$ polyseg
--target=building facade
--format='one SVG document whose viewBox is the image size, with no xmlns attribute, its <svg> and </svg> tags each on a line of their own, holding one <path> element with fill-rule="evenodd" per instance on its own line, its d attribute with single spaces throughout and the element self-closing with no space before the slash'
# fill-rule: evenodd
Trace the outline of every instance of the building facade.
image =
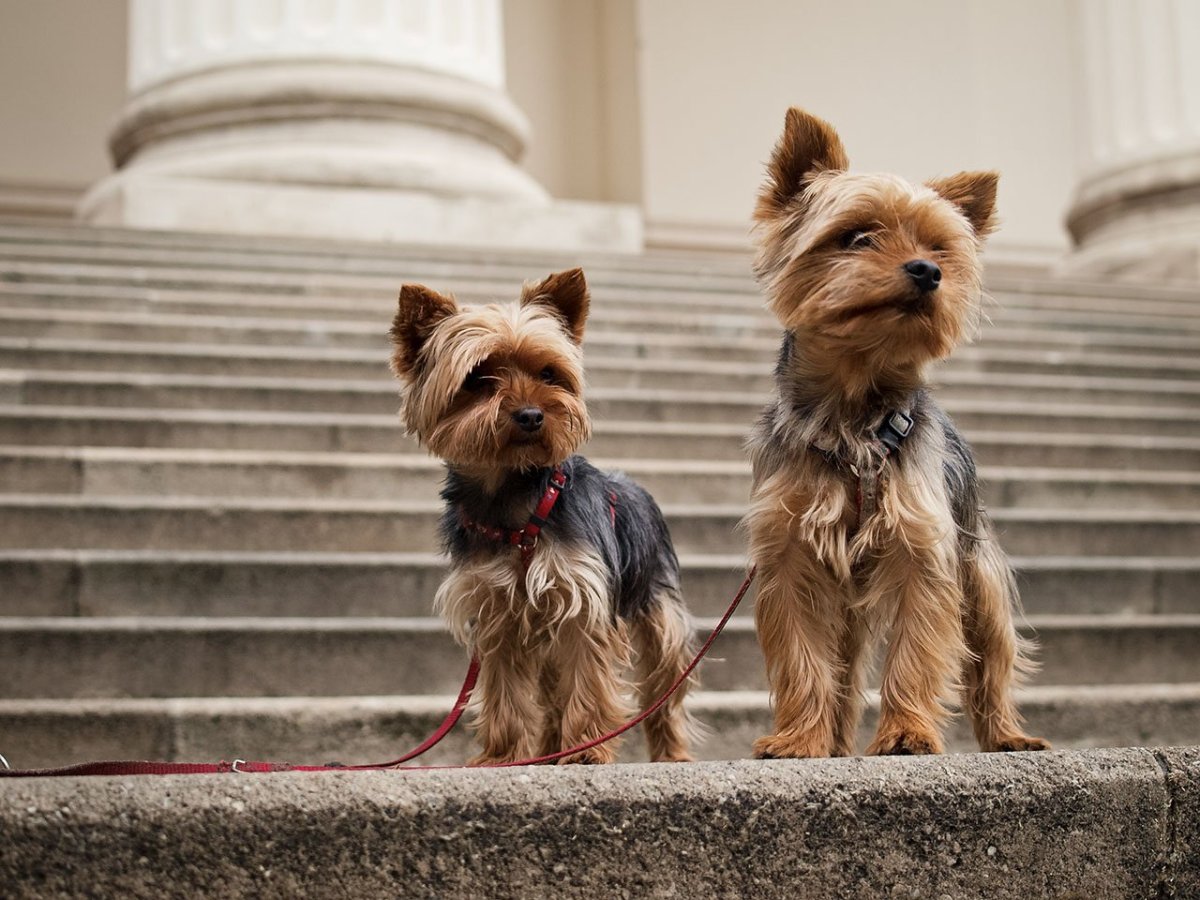
<svg viewBox="0 0 1200 900">
<path fill-rule="evenodd" d="M 789 105 L 801 105 L 838 125 L 856 168 L 891 170 L 918 179 L 966 168 L 1000 169 L 1003 225 L 993 244 L 994 259 L 1087 273 L 1194 279 L 1200 238 L 1200 63 L 1200 7 L 1176 0 L 931 0 L 901 5 L 875 0 L 849 6 L 782 0 L 368 0 L 60 0 L 51 4 L 0 0 L 0 119 L 0 197 L 6 210 L 65 212 L 106 223 L 394 240 L 601 248 L 624 251 L 653 247 L 743 249 L 761 167 Z"/>
</svg>

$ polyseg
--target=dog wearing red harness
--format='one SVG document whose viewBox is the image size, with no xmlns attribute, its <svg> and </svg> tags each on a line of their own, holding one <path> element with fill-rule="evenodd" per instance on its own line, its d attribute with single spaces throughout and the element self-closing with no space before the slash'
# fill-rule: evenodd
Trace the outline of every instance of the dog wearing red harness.
<svg viewBox="0 0 1200 900">
<path fill-rule="evenodd" d="M 632 669 L 640 704 L 649 705 L 672 685 L 693 658 L 692 627 L 681 597 L 678 562 L 663 515 L 648 493 L 621 473 L 603 473 L 575 452 L 590 436 L 591 425 L 583 395 L 582 342 L 590 298 L 583 272 L 574 268 L 525 285 L 518 302 L 471 307 L 421 285 L 403 285 L 392 329 L 392 369 L 404 384 L 401 415 L 409 431 L 447 465 L 441 535 L 451 565 L 434 601 L 455 638 L 477 656 L 481 671 L 472 701 L 480 750 L 472 764 L 494 765 L 552 753 L 587 742 L 619 726 L 631 714 L 625 673 Z M 692 678 L 644 723 L 650 756 L 655 761 L 688 761 L 695 728 L 682 703 Z M 563 759 L 569 763 L 606 763 L 616 760 L 616 742 L 611 741 Z"/>
</svg>

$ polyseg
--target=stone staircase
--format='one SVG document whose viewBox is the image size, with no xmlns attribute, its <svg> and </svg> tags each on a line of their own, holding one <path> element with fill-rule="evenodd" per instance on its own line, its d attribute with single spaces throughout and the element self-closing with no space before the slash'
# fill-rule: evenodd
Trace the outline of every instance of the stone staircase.
<svg viewBox="0 0 1200 900">
<path fill-rule="evenodd" d="M 664 507 L 683 562 L 686 598 L 706 630 L 742 579 L 742 537 L 734 530 L 750 488 L 740 443 L 769 387 L 778 336 L 742 261 L 677 256 L 575 258 L 224 238 L 27 225 L 0 222 L 0 753 L 21 768 L 100 758 L 227 759 L 364 762 L 391 758 L 428 732 L 448 706 L 466 663 L 429 611 L 442 566 L 433 542 L 440 468 L 401 432 L 385 337 L 400 282 L 421 280 L 470 302 L 513 298 L 521 280 L 582 262 L 594 292 L 586 355 L 595 434 L 587 453 L 599 463 L 622 467 L 648 486 Z M 1062 747 L 1200 743 L 1200 293 L 1193 291 L 1060 282 L 995 271 L 989 281 L 995 304 L 981 340 L 938 370 L 939 395 L 975 445 L 994 516 L 1021 573 L 1027 622 L 1040 641 L 1043 670 L 1021 701 L 1033 730 Z M 693 706 L 713 731 L 701 754 L 710 759 L 742 758 L 769 721 L 763 672 L 747 608 L 718 643 Z M 467 734 L 459 732 L 429 759 L 453 763 L 467 755 Z M 950 744 L 960 750 L 973 746 L 960 722 Z M 628 743 L 624 758 L 639 758 L 641 740 Z"/>
</svg>

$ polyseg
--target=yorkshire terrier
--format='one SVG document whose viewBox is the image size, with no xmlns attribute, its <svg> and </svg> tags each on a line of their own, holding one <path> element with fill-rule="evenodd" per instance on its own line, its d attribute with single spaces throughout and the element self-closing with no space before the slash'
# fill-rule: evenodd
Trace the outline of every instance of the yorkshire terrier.
<svg viewBox="0 0 1200 900">
<path fill-rule="evenodd" d="M 775 389 L 747 444 L 753 467 L 752 503 L 744 523 L 758 576 L 756 624 L 773 698 L 774 732 L 755 741 L 755 755 L 765 758 L 852 755 L 862 708 L 863 672 L 869 634 L 885 627 L 891 632 L 881 670 L 881 711 L 869 754 L 941 753 L 946 693 L 957 686 L 981 749 L 989 751 L 1043 750 L 1049 744 L 1024 732 L 1012 695 L 1014 682 L 1033 667 L 1012 619 L 1018 599 L 1014 578 L 983 507 L 970 448 L 926 388 L 926 369 L 952 351 L 977 326 L 982 296 L 980 250 L 993 225 L 998 174 L 970 171 L 916 185 L 889 174 L 851 174 L 841 141 L 830 124 L 793 107 L 773 153 L 755 209 L 755 273 L 785 333 L 775 372 Z"/>
<path fill-rule="evenodd" d="M 573 268 L 524 287 L 518 303 L 469 307 L 421 285 L 403 285 L 391 332 L 393 372 L 405 383 L 401 415 L 410 432 L 447 465 L 441 535 L 451 567 L 434 600 L 455 638 L 475 652 L 482 666 L 473 702 L 481 751 L 472 764 L 489 765 L 555 753 L 596 738 L 620 725 L 629 715 L 624 674 L 632 661 L 641 704 L 648 706 L 675 681 L 693 657 L 690 621 L 681 598 L 678 561 L 662 513 L 648 493 L 621 473 L 602 473 L 574 451 L 590 437 L 591 424 L 583 396 L 582 342 L 590 298 L 582 270 Z M 644 724 L 650 756 L 655 761 L 688 761 L 692 723 L 683 706 L 687 683 Z M 616 760 L 615 740 L 562 760 L 579 763 L 606 763 Z"/>
</svg>

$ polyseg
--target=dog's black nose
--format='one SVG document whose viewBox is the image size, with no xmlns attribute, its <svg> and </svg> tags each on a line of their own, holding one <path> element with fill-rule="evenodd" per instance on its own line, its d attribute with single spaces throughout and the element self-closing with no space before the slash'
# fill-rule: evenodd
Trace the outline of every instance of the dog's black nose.
<svg viewBox="0 0 1200 900">
<path fill-rule="evenodd" d="M 544 420 L 544 415 L 542 409 L 531 406 L 522 408 L 513 413 L 512 417 L 516 424 L 523 430 L 530 433 L 536 432 L 542 427 Z"/>
<path fill-rule="evenodd" d="M 938 265 L 930 260 L 918 259 L 905 263 L 903 268 L 921 291 L 928 292 L 936 290 L 941 280 L 942 273 Z"/>
</svg>

